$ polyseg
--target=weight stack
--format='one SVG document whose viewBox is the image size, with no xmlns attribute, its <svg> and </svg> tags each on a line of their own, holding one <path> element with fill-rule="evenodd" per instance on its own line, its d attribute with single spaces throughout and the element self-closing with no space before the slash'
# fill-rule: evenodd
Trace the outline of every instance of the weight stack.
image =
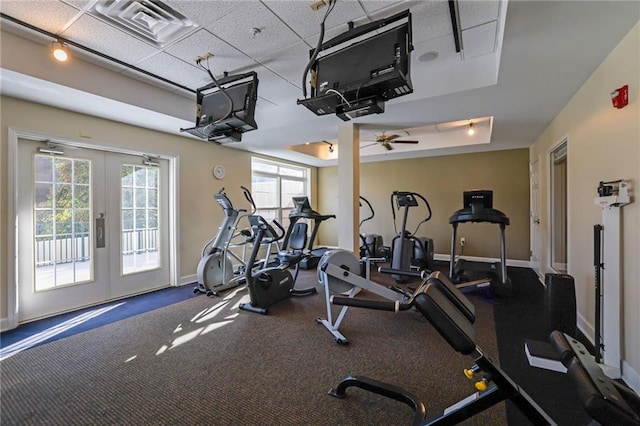
<svg viewBox="0 0 640 426">
<path fill-rule="evenodd" d="M 558 274 L 546 273 L 545 278 L 544 303 L 544 323 L 548 333 L 554 330 L 559 330 L 573 337 L 577 336 L 577 316 L 576 305 L 575 284 L 572 276 L 564 274 Z"/>
</svg>

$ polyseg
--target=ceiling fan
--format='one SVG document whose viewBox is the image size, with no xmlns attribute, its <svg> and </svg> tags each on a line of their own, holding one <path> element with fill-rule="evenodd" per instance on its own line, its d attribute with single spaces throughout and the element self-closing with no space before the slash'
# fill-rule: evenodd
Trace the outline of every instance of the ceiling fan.
<svg viewBox="0 0 640 426">
<path fill-rule="evenodd" d="M 402 136 L 397 134 L 393 134 L 387 135 L 384 131 L 380 134 L 375 136 L 375 143 L 382 145 L 386 150 L 392 150 L 393 148 L 391 144 L 401 143 L 402 144 L 417 144 L 420 142 L 417 140 L 398 140 L 396 139 Z M 411 135 L 406 130 L 405 131 L 406 135 Z"/>
</svg>

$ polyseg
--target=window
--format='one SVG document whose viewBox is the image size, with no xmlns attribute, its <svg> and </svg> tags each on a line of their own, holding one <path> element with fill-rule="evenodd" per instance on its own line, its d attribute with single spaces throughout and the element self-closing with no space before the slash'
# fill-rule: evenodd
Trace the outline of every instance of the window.
<svg viewBox="0 0 640 426">
<path fill-rule="evenodd" d="M 293 165 L 261 159 L 253 157 L 252 162 L 252 194 L 257 207 L 257 214 L 261 215 L 268 221 L 275 219 L 286 229 L 289 223 L 288 217 L 293 205 L 292 196 L 309 196 L 310 180 L 310 169 Z"/>
</svg>

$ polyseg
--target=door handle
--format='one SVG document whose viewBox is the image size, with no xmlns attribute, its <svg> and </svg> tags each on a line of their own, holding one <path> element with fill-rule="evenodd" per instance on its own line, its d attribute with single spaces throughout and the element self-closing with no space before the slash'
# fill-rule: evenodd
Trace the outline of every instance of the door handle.
<svg viewBox="0 0 640 426">
<path fill-rule="evenodd" d="M 540 224 L 540 220 L 539 219 L 535 219 L 533 222 L 534 224 L 538 224 L 538 225 Z"/>
<path fill-rule="evenodd" d="M 105 229 L 105 217 L 104 213 L 98 213 L 96 220 L 96 248 L 103 248 L 106 246 Z"/>
</svg>

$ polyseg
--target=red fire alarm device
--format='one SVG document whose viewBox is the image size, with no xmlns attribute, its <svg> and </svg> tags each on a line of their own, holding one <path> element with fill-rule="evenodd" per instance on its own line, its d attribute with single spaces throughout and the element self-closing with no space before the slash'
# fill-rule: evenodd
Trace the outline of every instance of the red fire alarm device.
<svg viewBox="0 0 640 426">
<path fill-rule="evenodd" d="M 625 85 L 611 92 L 611 100 L 614 107 L 620 109 L 628 105 L 628 85 Z"/>
</svg>

